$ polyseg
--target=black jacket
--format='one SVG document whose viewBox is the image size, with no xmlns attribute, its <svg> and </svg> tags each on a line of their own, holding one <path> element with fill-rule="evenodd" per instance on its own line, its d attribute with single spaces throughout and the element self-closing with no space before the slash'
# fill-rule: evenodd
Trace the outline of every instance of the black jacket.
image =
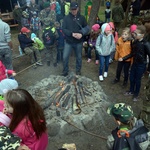
<svg viewBox="0 0 150 150">
<path fill-rule="evenodd" d="M 79 43 L 83 42 L 83 36 L 81 39 L 77 39 L 73 37 L 72 38 L 72 33 L 80 33 L 84 36 L 81 30 L 81 25 L 83 29 L 85 26 L 86 28 L 87 24 L 86 20 L 84 16 L 80 15 L 80 13 L 78 13 L 76 17 L 74 16 L 70 13 L 68 15 L 64 17 L 62 29 L 63 29 L 63 32 L 65 35 L 66 42 L 71 44 L 75 43 Z"/>
<path fill-rule="evenodd" d="M 18 38 L 20 45 L 21 49 L 24 51 L 25 48 L 28 47 L 32 46 L 32 42 L 33 43 L 35 42 L 33 41 L 24 34 L 20 33 L 18 36 Z"/>
<path fill-rule="evenodd" d="M 133 63 L 140 64 L 146 64 L 147 62 L 147 55 L 149 56 L 149 60 L 150 58 L 150 43 L 145 41 L 146 40 L 139 41 L 138 40 L 134 41 L 131 45 L 131 48 L 132 50 L 130 54 L 124 57 L 123 56 L 123 60 L 127 60 L 129 58 L 133 57 Z M 148 69 L 146 70 L 150 71 L 150 61 L 149 62 Z"/>
</svg>

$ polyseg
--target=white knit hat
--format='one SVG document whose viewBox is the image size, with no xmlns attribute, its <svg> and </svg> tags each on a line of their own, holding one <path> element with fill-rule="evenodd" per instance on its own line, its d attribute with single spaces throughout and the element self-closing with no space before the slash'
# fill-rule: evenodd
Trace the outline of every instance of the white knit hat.
<svg viewBox="0 0 150 150">
<path fill-rule="evenodd" d="M 5 79 L 1 81 L 0 84 L 0 93 L 1 95 L 5 94 L 8 90 L 10 90 L 18 88 L 18 82 L 16 80 L 10 79 Z"/>
</svg>

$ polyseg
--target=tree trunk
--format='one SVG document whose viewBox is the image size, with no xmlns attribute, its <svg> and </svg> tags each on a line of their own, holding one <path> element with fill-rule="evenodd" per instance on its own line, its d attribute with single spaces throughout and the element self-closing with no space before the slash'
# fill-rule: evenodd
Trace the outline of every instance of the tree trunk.
<svg viewBox="0 0 150 150">
<path fill-rule="evenodd" d="M 131 0 L 128 0 L 128 3 L 127 8 L 125 13 L 124 26 L 126 26 L 127 25 L 127 21 L 129 16 L 128 16 L 130 9 L 131 4 Z"/>
<path fill-rule="evenodd" d="M 81 0 L 77 0 L 79 7 L 80 12 L 81 10 Z"/>
<path fill-rule="evenodd" d="M 97 16 L 99 11 L 101 0 L 94 0 L 92 1 L 92 5 L 91 12 L 89 18 L 88 23 L 90 27 L 94 24 L 95 24 Z"/>
</svg>

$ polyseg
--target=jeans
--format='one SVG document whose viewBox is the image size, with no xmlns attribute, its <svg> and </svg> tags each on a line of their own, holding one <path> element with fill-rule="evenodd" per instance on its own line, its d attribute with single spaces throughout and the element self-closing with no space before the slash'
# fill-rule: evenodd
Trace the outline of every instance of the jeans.
<svg viewBox="0 0 150 150">
<path fill-rule="evenodd" d="M 130 92 L 134 93 L 134 95 L 136 98 L 139 94 L 141 85 L 141 79 L 144 73 L 146 68 L 146 64 L 132 64 L 130 74 Z"/>
<path fill-rule="evenodd" d="M 92 49 L 94 49 L 96 58 L 96 60 L 100 60 L 99 59 L 98 51 L 94 48 L 96 47 L 90 47 L 89 45 L 88 50 L 88 58 L 91 59 L 91 53 Z"/>
<path fill-rule="evenodd" d="M 76 57 L 76 72 L 80 72 L 82 65 L 82 51 L 83 43 L 76 43 L 78 44 L 74 43 L 71 44 L 66 42 L 65 43 L 63 55 L 63 73 L 68 73 L 69 69 L 68 62 L 69 64 L 69 57 L 72 51 L 72 49 L 74 49 Z"/>
<path fill-rule="evenodd" d="M 118 60 L 118 63 L 116 73 L 116 79 L 119 80 L 120 80 L 120 77 L 122 69 L 124 69 L 124 82 L 127 82 L 128 81 L 129 71 L 130 66 L 131 62 L 124 62 L 126 61 L 119 62 Z"/>
<path fill-rule="evenodd" d="M 104 72 L 108 72 L 109 65 L 109 61 L 110 55 L 106 56 L 99 55 L 99 64 L 100 62 L 99 71 L 99 75 L 102 75 L 103 73 L 103 69 L 104 71 Z M 105 65 L 105 70 L 104 68 Z"/>
<path fill-rule="evenodd" d="M 12 50 L 9 48 L 0 48 L 0 59 L 4 65 L 5 65 L 6 69 L 13 70 L 12 61 Z"/>
</svg>

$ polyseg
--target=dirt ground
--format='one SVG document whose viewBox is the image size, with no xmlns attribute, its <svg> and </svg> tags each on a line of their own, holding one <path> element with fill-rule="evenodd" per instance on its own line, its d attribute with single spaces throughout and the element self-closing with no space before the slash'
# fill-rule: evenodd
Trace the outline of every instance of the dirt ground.
<svg viewBox="0 0 150 150">
<path fill-rule="evenodd" d="M 91 63 L 87 63 L 87 59 L 84 55 L 84 50 L 83 53 L 83 58 L 82 75 L 92 79 L 94 81 L 98 81 L 99 83 L 102 87 L 105 93 L 108 97 L 108 100 L 113 103 L 118 102 L 124 102 L 131 105 L 132 106 L 136 116 L 138 116 L 139 113 L 142 106 L 142 99 L 144 99 L 144 97 L 143 88 L 148 78 L 148 75 L 144 75 L 142 79 L 142 84 L 139 101 L 135 102 L 133 102 L 131 97 L 126 97 L 122 94 L 129 89 L 129 85 L 125 88 L 122 87 L 123 80 L 123 76 L 118 84 L 113 85 L 112 82 L 115 77 L 116 68 L 117 62 L 113 62 L 110 66 L 109 68 L 108 77 L 102 82 L 99 81 L 98 76 L 98 67 L 94 62 L 94 58 Z M 17 33 L 15 29 L 12 32 L 12 40 L 14 45 L 13 60 L 13 64 L 14 70 L 18 73 L 16 77 L 15 77 L 18 82 L 19 82 L 20 86 L 20 88 L 24 88 L 25 89 L 35 84 L 44 78 L 46 78 L 50 75 L 60 75 L 62 71 L 62 64 L 60 64 L 56 67 L 50 66 L 49 68 L 46 64 L 44 50 L 42 53 L 43 62 L 44 66 L 40 66 L 35 69 L 32 67 L 28 67 L 30 66 L 30 62 L 28 56 L 24 56 L 16 58 L 19 54 L 18 47 Z M 83 132 L 79 132 L 81 133 L 74 133 L 73 135 L 69 135 L 67 139 L 61 139 L 56 141 L 55 139 L 50 139 L 48 150 L 52 149 L 54 150 L 58 150 L 58 148 L 60 148 L 63 143 L 75 143 L 77 147 L 77 150 L 106 150 L 106 140 L 88 134 Z M 115 123 L 108 117 L 105 128 L 103 129 L 98 130 L 100 125 L 96 125 L 97 130 L 91 131 L 90 132 L 106 137 L 111 131 L 115 125 Z M 70 71 L 75 71 L 75 59 L 73 54 L 70 59 Z"/>
</svg>

